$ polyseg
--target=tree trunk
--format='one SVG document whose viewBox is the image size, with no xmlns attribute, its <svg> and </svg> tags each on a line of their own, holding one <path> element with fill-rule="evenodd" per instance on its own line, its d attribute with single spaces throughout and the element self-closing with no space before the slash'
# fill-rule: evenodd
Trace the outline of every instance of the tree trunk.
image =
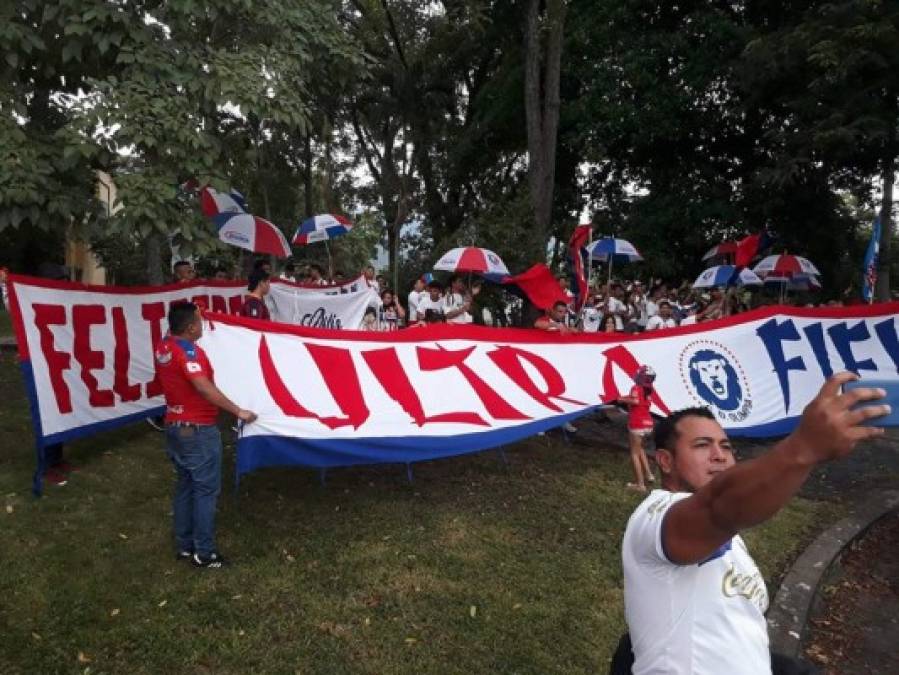
<svg viewBox="0 0 899 675">
<path fill-rule="evenodd" d="M 145 252 L 147 284 L 152 285 L 160 285 L 164 283 L 162 268 L 161 233 L 154 231 L 147 237 Z"/>
<path fill-rule="evenodd" d="M 879 255 L 877 267 L 877 276 L 875 297 L 879 301 L 885 302 L 890 300 L 890 246 L 893 233 L 892 208 L 893 202 L 893 185 L 895 178 L 895 157 L 887 157 L 884 162 L 882 173 L 883 192 L 880 213 L 881 226 Z"/>
<path fill-rule="evenodd" d="M 545 245 L 552 215 L 558 125 L 560 106 L 560 79 L 562 44 L 564 33 L 564 21 L 567 10 L 566 0 L 547 0 L 542 23 L 540 8 L 541 0 L 529 0 L 528 4 L 525 35 L 525 109 L 529 159 L 528 172 L 530 196 L 534 219 L 534 245 L 540 247 Z M 541 37 L 542 31 L 546 33 L 545 51 Z"/>
<path fill-rule="evenodd" d="M 307 131 L 304 141 L 304 158 L 305 174 L 304 179 L 305 217 L 309 218 L 316 214 L 314 212 L 313 189 L 313 159 L 311 139 L 311 132 L 307 124 Z"/>
<path fill-rule="evenodd" d="M 892 209 L 893 205 L 893 186 L 895 179 L 897 147 L 897 102 L 896 96 L 891 94 L 889 99 L 891 115 L 891 122 L 883 160 L 881 176 L 883 188 L 880 216 L 881 227 L 877 271 L 877 278 L 874 297 L 879 301 L 885 302 L 890 300 L 890 267 L 891 259 L 890 252 L 893 229 Z"/>
</svg>

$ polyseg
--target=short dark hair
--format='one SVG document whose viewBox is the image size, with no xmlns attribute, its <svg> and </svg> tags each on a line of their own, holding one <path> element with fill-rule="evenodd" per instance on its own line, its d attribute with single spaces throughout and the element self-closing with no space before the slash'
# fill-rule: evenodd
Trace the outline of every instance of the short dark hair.
<svg viewBox="0 0 899 675">
<path fill-rule="evenodd" d="M 173 266 L 173 270 L 186 265 L 186 266 L 190 266 L 191 265 L 190 261 L 186 260 L 180 260 L 176 262 L 175 262 Z"/>
<path fill-rule="evenodd" d="M 169 309 L 168 316 L 169 332 L 173 335 L 179 335 L 183 334 L 195 319 L 198 308 L 196 304 L 186 301 L 173 303 Z"/>
<path fill-rule="evenodd" d="M 255 269 L 249 274 L 248 281 L 248 290 L 251 292 L 255 290 L 262 282 L 269 280 L 270 276 L 268 273 L 261 269 Z"/>
<path fill-rule="evenodd" d="M 678 437 L 677 426 L 680 420 L 687 417 L 699 417 L 712 420 L 717 419 L 707 407 L 691 407 L 676 411 L 656 423 L 654 431 L 654 445 L 656 449 L 665 449 L 672 453 Z"/>
<path fill-rule="evenodd" d="M 560 306 L 561 306 L 567 309 L 568 305 L 569 304 L 565 302 L 560 300 L 558 300 L 553 304 L 552 308 L 553 310 Z"/>
<path fill-rule="evenodd" d="M 440 282 L 436 281 L 437 280 L 432 280 L 427 286 L 428 289 L 434 288 L 442 292 L 443 288 L 443 287 Z"/>
<path fill-rule="evenodd" d="M 318 264 L 314 263 L 309 265 L 309 267 L 310 271 L 314 270 L 319 272 L 319 274 L 323 276 L 324 275 L 324 271 L 322 267 Z"/>
<path fill-rule="evenodd" d="M 269 260 L 264 258 L 260 258 L 255 260 L 253 266 L 253 270 L 261 270 L 265 266 L 270 264 Z"/>
<path fill-rule="evenodd" d="M 658 307 L 660 308 L 664 306 L 671 308 L 671 304 L 668 300 L 663 300 L 658 303 Z"/>
</svg>

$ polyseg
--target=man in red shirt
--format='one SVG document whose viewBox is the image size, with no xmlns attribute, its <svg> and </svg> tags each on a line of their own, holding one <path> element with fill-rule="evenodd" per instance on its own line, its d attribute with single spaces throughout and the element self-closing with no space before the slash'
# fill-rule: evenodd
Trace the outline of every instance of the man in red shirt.
<svg viewBox="0 0 899 675">
<path fill-rule="evenodd" d="M 176 559 L 191 560 L 196 567 L 219 568 L 226 563 L 215 547 L 215 515 L 217 498 L 220 492 L 222 449 L 220 433 L 216 424 L 219 407 L 246 423 L 251 423 L 257 418 L 256 414 L 238 407 L 215 386 L 213 370 L 205 353 L 196 342 L 202 335 L 202 321 L 196 304 L 184 302 L 172 305 L 168 313 L 169 333 L 157 346 L 155 352 L 156 372 L 162 385 L 167 407 L 165 416 L 167 453 L 176 470 L 178 478 L 173 503 L 175 536 L 177 547 Z"/>
<path fill-rule="evenodd" d="M 243 305 L 240 312 L 241 316 L 266 320 L 270 320 L 270 315 L 264 299 L 270 290 L 270 275 L 265 271 L 261 269 L 256 269 L 250 273 L 248 281 L 248 290 L 250 293 Z"/>
</svg>

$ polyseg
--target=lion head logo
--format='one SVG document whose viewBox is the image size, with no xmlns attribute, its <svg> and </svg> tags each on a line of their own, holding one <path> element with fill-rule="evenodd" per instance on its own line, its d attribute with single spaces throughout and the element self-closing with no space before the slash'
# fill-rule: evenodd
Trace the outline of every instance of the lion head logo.
<svg viewBox="0 0 899 675">
<path fill-rule="evenodd" d="M 743 394 L 736 371 L 729 361 L 720 353 L 711 349 L 703 349 L 696 352 L 691 358 L 688 364 L 690 379 L 698 395 L 709 404 L 725 411 L 734 411 L 741 405 Z"/>
</svg>

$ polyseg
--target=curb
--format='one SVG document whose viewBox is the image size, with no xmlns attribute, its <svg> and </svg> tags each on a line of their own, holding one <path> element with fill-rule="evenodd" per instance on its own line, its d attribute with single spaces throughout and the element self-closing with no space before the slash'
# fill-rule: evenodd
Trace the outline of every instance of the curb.
<svg viewBox="0 0 899 675">
<path fill-rule="evenodd" d="M 850 515 L 833 525 L 816 538 L 800 556 L 787 573 L 775 597 L 767 617 L 771 650 L 792 657 L 800 657 L 800 647 L 805 635 L 809 613 L 820 584 L 829 568 L 845 547 L 861 535 L 876 521 L 899 506 L 899 491 L 889 490 L 875 493 L 863 502 L 852 507 Z"/>
</svg>

